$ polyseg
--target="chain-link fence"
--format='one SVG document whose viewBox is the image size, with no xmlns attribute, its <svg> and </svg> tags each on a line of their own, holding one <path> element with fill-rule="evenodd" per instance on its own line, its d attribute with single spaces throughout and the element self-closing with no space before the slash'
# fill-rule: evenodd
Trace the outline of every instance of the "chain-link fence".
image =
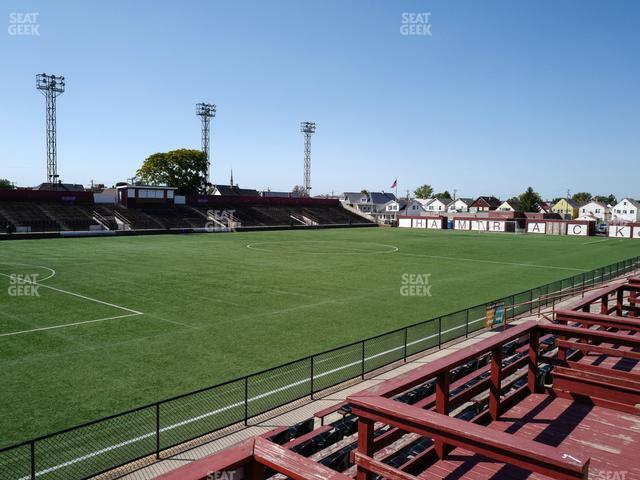
<svg viewBox="0 0 640 480">
<path fill-rule="evenodd" d="M 420 352 L 437 347 L 485 328 L 487 306 L 502 302 L 509 317 L 533 312 L 562 298 L 575 295 L 578 288 L 590 287 L 640 268 L 640 256 L 626 260 L 521 292 L 334 349 L 235 380 L 189 393 L 32 440 L 0 450 L 0 480 L 32 480 L 85 479 L 145 457 L 159 454 L 164 450 L 237 423 L 246 422 L 251 418 L 357 377 Z"/>
</svg>

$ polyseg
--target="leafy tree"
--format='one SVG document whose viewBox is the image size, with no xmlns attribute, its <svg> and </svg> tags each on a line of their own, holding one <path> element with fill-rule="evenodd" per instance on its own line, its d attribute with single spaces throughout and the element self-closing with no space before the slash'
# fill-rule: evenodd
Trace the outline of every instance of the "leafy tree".
<svg viewBox="0 0 640 480">
<path fill-rule="evenodd" d="M 292 190 L 293 193 L 297 193 L 301 196 L 307 196 L 308 193 L 304 186 L 300 185 L 295 185 Z"/>
<path fill-rule="evenodd" d="M 416 189 L 414 192 L 415 197 L 421 199 L 425 199 L 430 198 L 433 192 L 433 188 L 429 185 L 425 184 Z"/>
<path fill-rule="evenodd" d="M 205 153 L 199 150 L 179 149 L 164 153 L 156 153 L 148 157 L 137 172 L 137 176 L 145 183 L 152 185 L 165 184 L 176 188 L 179 195 L 191 194 L 206 191 L 207 158 Z"/>
<path fill-rule="evenodd" d="M 573 201 L 580 204 L 589 202 L 592 198 L 591 194 L 587 192 L 578 192 L 573 195 L 572 198 Z"/>
<path fill-rule="evenodd" d="M 598 195 L 593 197 L 593 200 L 598 202 L 603 203 L 606 205 L 613 205 L 617 204 L 617 200 L 615 194 L 611 194 L 607 196 Z"/>
<path fill-rule="evenodd" d="M 552 206 L 554 205 L 561 200 L 565 198 L 566 197 L 557 197 L 555 198 L 550 202 Z"/>
<path fill-rule="evenodd" d="M 436 193 L 432 196 L 435 198 L 450 199 L 452 199 L 452 197 L 450 193 L 446 190 L 444 192 Z"/>
<path fill-rule="evenodd" d="M 369 193 L 367 189 L 362 189 L 360 193 L 366 195 L 370 194 Z"/>
<path fill-rule="evenodd" d="M 7 179 L 1 179 L 0 177 L 0 189 L 14 189 L 14 185 Z"/>
<path fill-rule="evenodd" d="M 525 192 L 519 195 L 518 199 L 520 203 L 520 209 L 525 212 L 538 212 L 540 204 L 542 201 L 541 196 L 530 187 L 528 187 Z"/>
</svg>

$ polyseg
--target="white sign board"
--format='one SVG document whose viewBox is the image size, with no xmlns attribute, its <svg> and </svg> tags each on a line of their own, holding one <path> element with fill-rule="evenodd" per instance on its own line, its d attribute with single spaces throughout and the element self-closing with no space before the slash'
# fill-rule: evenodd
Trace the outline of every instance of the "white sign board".
<svg viewBox="0 0 640 480">
<path fill-rule="evenodd" d="M 486 231 L 487 229 L 487 223 L 489 223 L 485 220 L 472 220 L 471 223 L 471 229 L 475 231 Z"/>
<path fill-rule="evenodd" d="M 588 236 L 589 227 L 587 224 L 567 223 L 567 235 L 574 236 Z"/>
<path fill-rule="evenodd" d="M 616 225 L 610 225 L 608 228 L 608 236 L 612 238 L 631 238 L 632 234 L 632 226 Z"/>
<path fill-rule="evenodd" d="M 399 221 L 398 226 L 404 228 L 411 228 L 412 226 L 412 219 L 410 218 L 400 218 Z"/>
<path fill-rule="evenodd" d="M 528 222 L 527 227 L 527 233 L 539 233 L 543 234 L 546 233 L 546 222 Z"/>
<path fill-rule="evenodd" d="M 427 227 L 425 228 L 434 229 L 442 229 L 442 220 L 438 218 L 439 219 L 429 219 L 427 222 Z"/>
<path fill-rule="evenodd" d="M 506 222 L 504 221 L 499 221 L 491 220 L 493 221 L 488 221 L 488 231 L 497 232 L 505 232 L 506 230 Z"/>
<path fill-rule="evenodd" d="M 471 226 L 471 222 L 468 220 L 455 220 L 455 222 L 454 226 L 456 230 L 469 230 Z"/>
</svg>

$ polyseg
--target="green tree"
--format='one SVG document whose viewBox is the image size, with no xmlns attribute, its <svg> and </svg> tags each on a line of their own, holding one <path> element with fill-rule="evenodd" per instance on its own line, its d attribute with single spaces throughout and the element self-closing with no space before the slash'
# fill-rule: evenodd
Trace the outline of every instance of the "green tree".
<svg viewBox="0 0 640 480">
<path fill-rule="evenodd" d="M 452 197 L 450 193 L 446 190 L 443 192 L 436 193 L 432 196 L 435 198 L 448 199 L 452 199 Z"/>
<path fill-rule="evenodd" d="M 300 196 L 306 196 L 309 194 L 303 185 L 295 185 L 292 190 L 293 193 L 297 193 Z"/>
<path fill-rule="evenodd" d="M 367 189 L 362 189 L 360 193 L 366 195 L 370 194 L 369 193 Z"/>
<path fill-rule="evenodd" d="M 603 203 L 606 205 L 614 205 L 618 203 L 615 194 L 611 194 L 607 196 L 598 195 L 593 197 L 593 200 L 598 202 Z"/>
<path fill-rule="evenodd" d="M 572 198 L 573 201 L 580 204 L 585 203 L 589 203 L 587 202 L 591 201 L 592 197 L 591 193 L 587 192 L 578 192 L 573 195 Z"/>
<path fill-rule="evenodd" d="M 522 211 L 527 212 L 539 212 L 539 206 L 542 200 L 539 194 L 532 189 L 532 187 L 528 187 L 525 192 L 519 195 L 520 207 Z"/>
<path fill-rule="evenodd" d="M 433 188 L 429 185 L 425 184 L 416 189 L 414 192 L 415 197 L 421 199 L 425 199 L 430 198 L 433 192 Z"/>
<path fill-rule="evenodd" d="M 4 179 L 0 178 L 0 189 L 14 189 L 14 185 L 7 179 Z"/>
<path fill-rule="evenodd" d="M 162 153 L 156 153 L 148 157 L 137 172 L 137 176 L 141 181 L 150 185 L 156 185 L 165 184 L 176 188 L 178 194 L 183 195 L 206 191 L 207 158 L 205 153 L 199 150 L 183 149 Z"/>
</svg>

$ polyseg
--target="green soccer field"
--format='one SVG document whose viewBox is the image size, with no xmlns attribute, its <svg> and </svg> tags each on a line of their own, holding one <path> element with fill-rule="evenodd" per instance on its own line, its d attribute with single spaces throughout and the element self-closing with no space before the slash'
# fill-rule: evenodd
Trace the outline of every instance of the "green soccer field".
<svg viewBox="0 0 640 480">
<path fill-rule="evenodd" d="M 0 243 L 0 446 L 13 443 L 284 363 L 304 356 L 573 275 L 640 254 L 640 242 L 609 239 L 498 234 L 380 228 L 240 233 L 211 235 L 178 235 L 12 241 Z M 401 295 L 404 280 L 429 275 L 430 295 Z"/>
</svg>

